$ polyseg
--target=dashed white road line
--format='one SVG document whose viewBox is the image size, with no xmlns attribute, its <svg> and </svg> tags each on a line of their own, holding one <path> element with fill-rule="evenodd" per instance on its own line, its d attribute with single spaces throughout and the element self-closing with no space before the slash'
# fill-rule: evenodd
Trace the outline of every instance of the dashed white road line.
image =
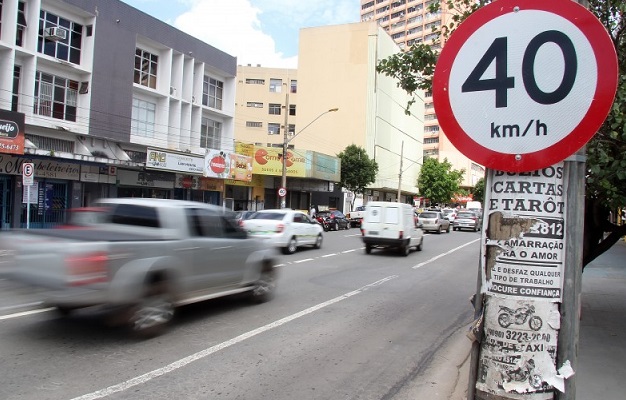
<svg viewBox="0 0 626 400">
<path fill-rule="evenodd" d="M 444 253 L 442 253 L 428 260 L 418 264 L 412 267 L 412 269 L 417 269 L 447 255 L 448 255 L 463 248 L 480 240 L 482 240 L 479 238 L 459 246 L 448 251 Z"/>
<path fill-rule="evenodd" d="M 54 309 L 52 306 L 51 308 L 47 308 L 32 310 L 21 312 L 6 315 L 0 316 L 0 320 L 4 320 L 8 319 L 21 317 L 40 313 L 50 311 Z"/>
<path fill-rule="evenodd" d="M 93 400 L 102 398 L 128 389 L 147 382 L 153 379 L 176 370 L 219 351 L 251 338 L 262 333 L 281 326 L 287 323 L 344 300 L 361 293 L 373 287 L 381 285 L 386 282 L 398 277 L 398 275 L 393 275 L 364 286 L 358 289 L 314 306 L 276 321 L 243 334 L 229 340 L 196 353 L 167 365 L 121 383 L 81 396 L 77 397 L 71 400 Z"/>
</svg>

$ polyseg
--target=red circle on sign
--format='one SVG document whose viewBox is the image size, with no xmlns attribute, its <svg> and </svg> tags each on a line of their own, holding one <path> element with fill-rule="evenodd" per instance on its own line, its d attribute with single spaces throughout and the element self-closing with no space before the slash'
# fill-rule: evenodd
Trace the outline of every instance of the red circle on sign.
<svg viewBox="0 0 626 400">
<path fill-rule="evenodd" d="M 617 86 L 618 74 L 617 58 L 613 44 L 605 28 L 592 13 L 580 5 L 570 0 L 551 1 L 537 0 L 526 0 L 522 2 L 511 0 L 499 0 L 477 10 L 461 24 L 446 43 L 439 57 L 433 79 L 433 101 L 439 123 L 448 138 L 457 149 L 472 160 L 489 168 L 513 172 L 530 171 L 546 167 L 563 160 L 578 150 L 590 140 L 604 121 L 612 105 Z M 598 74 L 594 97 L 586 113 L 579 123 L 564 138 L 553 144 L 540 150 L 521 154 L 502 152 L 481 145 L 470 136 L 461 125 L 452 108 L 450 94 L 450 77 L 453 65 L 457 56 L 470 37 L 479 29 L 489 22 L 504 15 L 518 11 L 519 9 L 544 11 L 564 18 L 580 30 L 591 46 L 595 57 Z M 477 105 L 476 118 L 487 118 L 484 105 Z M 567 119 L 567 115 L 563 115 L 563 119 Z M 495 37 L 499 32 L 493 32 Z"/>
<path fill-rule="evenodd" d="M 219 156 L 215 156 L 210 160 L 209 165 L 210 169 L 215 173 L 220 174 L 224 172 L 226 168 L 226 161 L 224 157 Z"/>
</svg>

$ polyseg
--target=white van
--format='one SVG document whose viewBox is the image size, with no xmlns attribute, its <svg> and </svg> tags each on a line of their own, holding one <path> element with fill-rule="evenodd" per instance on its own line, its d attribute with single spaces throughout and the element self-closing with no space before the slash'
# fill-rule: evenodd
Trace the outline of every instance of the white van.
<svg viewBox="0 0 626 400">
<path fill-rule="evenodd" d="M 405 257 L 409 254 L 412 247 L 415 247 L 418 251 L 422 251 L 423 239 L 423 231 L 417 227 L 412 205 L 402 203 L 392 202 L 373 201 L 367 203 L 366 212 L 361 225 L 362 239 L 365 245 L 366 254 L 370 254 L 373 248 L 397 248 Z"/>
</svg>

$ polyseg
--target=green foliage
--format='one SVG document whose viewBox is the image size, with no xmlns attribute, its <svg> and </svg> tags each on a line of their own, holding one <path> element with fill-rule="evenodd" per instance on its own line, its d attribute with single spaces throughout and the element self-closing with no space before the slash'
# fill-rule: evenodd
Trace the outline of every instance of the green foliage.
<svg viewBox="0 0 626 400">
<path fill-rule="evenodd" d="M 378 170 L 378 165 L 375 160 L 369 158 L 365 149 L 353 144 L 346 147 L 342 152 L 337 155 L 341 162 L 341 182 L 342 187 L 356 194 L 363 194 L 366 187 L 375 181 Z M 354 204 L 354 196 L 353 201 Z"/>
<path fill-rule="evenodd" d="M 453 196 L 459 192 L 465 170 L 453 170 L 450 162 L 446 158 L 442 163 L 434 158 L 426 158 L 420 171 L 417 185 L 421 196 L 429 199 L 431 203 L 444 204 L 450 203 Z"/>
<path fill-rule="evenodd" d="M 473 190 L 472 189 L 473 199 L 475 201 L 480 201 L 484 205 L 485 193 L 486 188 L 485 187 L 486 183 L 484 178 L 480 178 L 476 183 Z"/>
<path fill-rule="evenodd" d="M 626 206 L 626 61 L 626 22 L 623 17 L 626 13 L 626 2 L 609 2 L 605 0 L 590 0 L 590 9 L 606 27 L 612 38 L 618 56 L 619 76 L 618 87 L 614 103 L 606 120 L 598 132 L 587 145 L 587 161 L 588 175 L 586 181 L 587 197 L 596 201 L 611 209 Z"/>
</svg>

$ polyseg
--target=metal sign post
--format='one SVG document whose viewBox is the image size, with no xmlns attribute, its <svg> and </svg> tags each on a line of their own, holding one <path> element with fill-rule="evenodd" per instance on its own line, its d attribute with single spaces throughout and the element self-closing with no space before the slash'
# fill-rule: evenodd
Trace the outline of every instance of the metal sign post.
<svg viewBox="0 0 626 400">
<path fill-rule="evenodd" d="M 26 229 L 29 229 L 30 217 L 30 189 L 34 182 L 34 169 L 35 171 L 34 163 L 24 163 L 22 169 L 23 186 L 26 186 L 26 198 L 27 196 L 26 205 L 27 210 L 26 223 Z"/>
</svg>

